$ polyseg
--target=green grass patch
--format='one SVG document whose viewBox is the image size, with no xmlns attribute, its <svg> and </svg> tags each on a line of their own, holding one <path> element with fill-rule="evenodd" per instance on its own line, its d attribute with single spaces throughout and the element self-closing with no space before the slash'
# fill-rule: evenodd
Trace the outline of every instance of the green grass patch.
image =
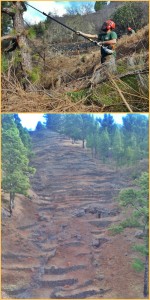
<svg viewBox="0 0 150 300">
<path fill-rule="evenodd" d="M 138 272 L 140 272 L 144 270 L 144 265 L 142 261 L 138 258 L 135 258 L 133 264 L 132 262 L 132 267 Z"/>
<path fill-rule="evenodd" d="M 74 92 L 67 92 L 67 94 L 70 98 L 71 96 L 72 101 L 75 103 L 79 101 L 80 100 L 85 99 L 83 98 L 87 97 L 87 89 L 83 89 L 85 90 L 82 90 Z"/>
<path fill-rule="evenodd" d="M 8 70 L 8 64 L 9 66 L 8 61 L 8 60 L 5 55 L 2 55 L 2 59 L 1 63 L 2 73 L 6 73 Z"/>
<path fill-rule="evenodd" d="M 113 225 L 108 229 L 111 234 L 113 235 L 120 234 L 122 232 L 123 232 L 124 229 L 122 225 Z"/>
<path fill-rule="evenodd" d="M 107 106 L 113 106 L 114 104 L 114 111 L 123 111 L 127 112 L 126 107 L 123 106 L 119 94 L 112 88 L 111 83 L 106 83 L 108 84 L 103 83 L 92 90 L 92 93 L 90 97 L 91 97 L 91 101 L 95 103 Z"/>
<path fill-rule="evenodd" d="M 129 87 L 130 87 L 137 91 L 139 90 L 138 83 L 136 75 L 129 75 L 121 79 L 122 81 L 129 85 Z"/>
<path fill-rule="evenodd" d="M 35 67 L 31 70 L 33 71 L 29 73 L 29 77 L 32 82 L 33 83 L 40 80 L 41 72 L 39 67 Z"/>
<path fill-rule="evenodd" d="M 28 31 L 28 36 L 31 40 L 32 39 L 36 38 L 36 30 L 35 32 L 34 28 L 29 28 Z"/>
</svg>

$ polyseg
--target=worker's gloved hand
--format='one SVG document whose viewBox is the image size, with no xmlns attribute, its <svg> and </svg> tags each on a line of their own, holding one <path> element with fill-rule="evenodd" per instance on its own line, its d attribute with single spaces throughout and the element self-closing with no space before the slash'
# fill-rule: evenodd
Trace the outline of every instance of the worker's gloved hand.
<svg viewBox="0 0 150 300">
<path fill-rule="evenodd" d="M 97 42 L 98 47 L 99 46 L 102 46 L 102 42 Z"/>
<path fill-rule="evenodd" d="M 78 35 L 82 35 L 80 34 L 84 35 L 81 31 L 77 31 L 76 34 Z"/>
</svg>

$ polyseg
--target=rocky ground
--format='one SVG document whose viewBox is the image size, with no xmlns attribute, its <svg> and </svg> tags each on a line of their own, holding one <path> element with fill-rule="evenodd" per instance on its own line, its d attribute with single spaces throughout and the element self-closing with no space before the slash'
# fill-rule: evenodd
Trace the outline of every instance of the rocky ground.
<svg viewBox="0 0 150 300">
<path fill-rule="evenodd" d="M 108 227 L 122 219 L 123 216 L 114 200 L 119 190 L 132 184 L 126 176 L 120 176 L 120 172 L 104 165 L 91 158 L 87 150 L 81 148 L 81 144 L 72 144 L 70 140 L 54 132 L 47 132 L 42 136 L 33 135 L 34 154 L 33 163 L 37 170 L 36 174 L 32 179 L 32 188 L 29 199 L 22 196 L 17 196 L 15 209 L 12 218 L 8 218 L 8 195 L 3 195 L 2 220 L 2 298 L 58 298 L 97 298 L 143 298 L 143 273 L 137 273 L 131 268 L 131 263 L 134 256 L 131 246 L 135 239 L 135 231 L 127 230 L 120 235 L 114 236 L 109 235 Z"/>
</svg>

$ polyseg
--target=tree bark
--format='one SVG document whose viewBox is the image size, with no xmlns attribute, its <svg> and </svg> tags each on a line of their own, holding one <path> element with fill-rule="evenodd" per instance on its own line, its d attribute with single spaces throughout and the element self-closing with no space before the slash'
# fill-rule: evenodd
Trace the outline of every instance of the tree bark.
<svg viewBox="0 0 150 300">
<path fill-rule="evenodd" d="M 2 13 L 5 13 L 11 16 L 13 20 L 13 26 L 15 33 L 18 45 L 18 47 L 20 51 L 21 61 L 21 65 L 24 77 L 28 77 L 30 73 L 32 70 L 32 61 L 30 51 L 30 49 L 27 38 L 27 34 L 24 27 L 23 12 L 26 10 L 25 5 L 22 1 L 22 3 L 19 1 L 13 1 L 10 8 L 6 8 L 2 9 Z M 8 38 L 4 36 L 3 38 L 2 36 L 2 40 L 6 39 Z M 14 37 L 15 36 L 12 36 L 12 40 Z M 10 38 L 10 36 L 7 37 Z"/>
<path fill-rule="evenodd" d="M 10 192 L 10 204 L 9 208 L 10 212 L 10 218 L 12 216 L 13 202 L 13 194 L 14 193 Z"/>
<path fill-rule="evenodd" d="M 12 212 L 14 207 L 15 193 L 14 192 L 10 192 L 10 203 L 9 207 L 10 213 L 10 218 L 12 216 Z"/>
<path fill-rule="evenodd" d="M 148 263 L 148 257 L 150 256 L 146 255 L 145 260 L 145 265 L 144 280 L 144 292 L 143 290 L 144 297 L 148 297 L 148 265 L 149 261 Z"/>
<path fill-rule="evenodd" d="M 24 11 L 23 7 L 21 3 L 21 2 L 16 1 L 15 3 L 14 1 L 15 14 L 13 20 L 14 29 L 16 33 L 18 38 L 17 39 L 18 45 L 19 47 L 22 60 L 21 65 L 22 63 L 22 68 L 26 76 L 27 75 L 29 74 L 27 73 L 32 71 L 32 64 L 30 50 L 24 27 L 23 13 Z"/>
<path fill-rule="evenodd" d="M 85 146 L 85 141 L 83 137 L 82 143 L 82 147 L 84 150 Z"/>
</svg>

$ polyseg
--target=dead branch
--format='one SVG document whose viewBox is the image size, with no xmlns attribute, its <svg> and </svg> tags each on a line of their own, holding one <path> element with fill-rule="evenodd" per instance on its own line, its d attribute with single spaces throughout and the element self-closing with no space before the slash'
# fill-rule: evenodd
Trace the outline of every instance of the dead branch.
<svg viewBox="0 0 150 300">
<path fill-rule="evenodd" d="M 110 80 L 113 84 L 118 92 L 121 98 L 130 112 L 133 112 L 131 108 L 125 98 L 123 94 L 122 93 L 122 92 L 113 78 L 110 76 Z"/>
<path fill-rule="evenodd" d="M 12 8 L 2 8 L 1 12 L 6 14 L 12 17 L 14 17 L 15 14 Z"/>
<path fill-rule="evenodd" d="M 6 35 L 1 37 L 1 41 L 6 40 L 10 40 L 17 39 L 17 37 L 15 36 L 10 35 Z"/>
</svg>

